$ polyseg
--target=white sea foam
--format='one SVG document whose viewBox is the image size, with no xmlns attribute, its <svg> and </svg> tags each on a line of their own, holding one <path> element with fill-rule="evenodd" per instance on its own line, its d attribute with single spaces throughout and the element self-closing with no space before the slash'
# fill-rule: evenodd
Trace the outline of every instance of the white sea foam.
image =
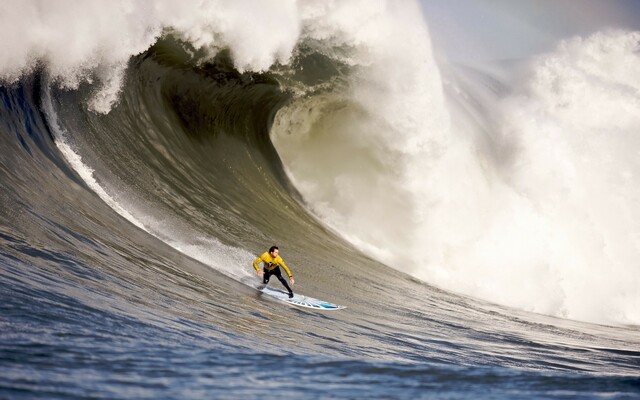
<svg viewBox="0 0 640 400">
<path fill-rule="evenodd" d="M 51 77 L 64 87 L 74 88 L 84 81 L 98 81 L 101 86 L 91 104 L 92 109 L 106 113 L 117 99 L 126 64 L 130 57 L 148 49 L 166 29 L 173 29 L 177 34 L 195 45 L 213 52 L 223 47 L 231 47 L 237 69 L 265 70 L 276 61 L 286 62 L 298 39 L 300 19 L 296 2 L 292 0 L 245 1 L 239 2 L 221 0 L 147 1 L 116 0 L 107 2 L 93 0 L 85 1 L 63 0 L 50 2 L 33 0 L 21 1 L 9 0 L 0 5 L 0 79 L 11 82 L 30 72 L 38 65 L 44 65 Z"/>
<path fill-rule="evenodd" d="M 489 141 L 477 142 L 481 128 L 474 120 L 454 121 L 450 126 L 440 86 L 439 72 L 430 53 L 428 33 L 409 14 L 382 12 L 379 16 L 384 34 L 367 37 L 367 24 L 355 24 L 356 30 L 337 29 L 353 43 L 358 43 L 363 61 L 348 91 L 304 98 L 279 112 L 273 129 L 274 140 L 292 179 L 319 216 L 363 250 L 391 265 L 443 288 L 530 311 L 599 323 L 640 324 L 640 158 L 640 65 L 638 33 L 612 32 L 564 41 L 554 53 L 532 60 L 527 79 L 511 88 L 513 96 L 482 106 L 493 114 Z M 464 93 L 457 93 L 458 101 L 466 102 Z"/>
<path fill-rule="evenodd" d="M 428 33 L 417 5 L 409 2 L 354 2 L 338 2 L 334 8 L 326 7 L 321 19 L 309 21 L 308 37 L 322 39 L 327 31 L 332 32 L 330 46 L 353 45 L 350 61 L 355 71 L 349 86 L 339 92 L 304 99 L 279 112 L 273 127 L 273 139 L 291 177 L 315 211 L 329 224 L 365 251 L 395 267 L 405 269 L 412 266 L 423 244 L 415 234 L 421 214 L 414 178 L 419 160 L 439 151 L 440 146 L 448 140 L 449 124 L 439 72 L 432 57 Z"/>
<path fill-rule="evenodd" d="M 490 107 L 496 121 L 491 152 L 467 142 L 454 130 L 449 147 L 433 162 L 436 173 L 426 172 L 429 191 L 417 192 L 424 200 L 425 221 L 416 229 L 428 250 L 415 259 L 423 264 L 413 274 L 440 286 L 507 305 L 537 312 L 593 322 L 640 324 L 640 277 L 638 261 L 640 257 L 640 109 L 640 33 L 609 32 L 563 42 L 554 53 L 537 58 L 530 66 L 531 75 L 521 84 L 512 88 L 514 94 Z"/>
</svg>

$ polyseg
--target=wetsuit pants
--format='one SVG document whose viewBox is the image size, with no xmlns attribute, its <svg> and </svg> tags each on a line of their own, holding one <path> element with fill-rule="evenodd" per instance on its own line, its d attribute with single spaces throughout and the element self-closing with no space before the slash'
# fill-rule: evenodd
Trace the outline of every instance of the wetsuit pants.
<svg viewBox="0 0 640 400">
<path fill-rule="evenodd" d="M 289 294 L 293 294 L 292 290 L 284 277 L 283 277 L 279 266 L 271 270 L 262 269 L 264 273 L 263 278 L 263 283 L 267 285 L 271 276 L 272 275 L 276 276 L 278 279 L 287 290 Z"/>
</svg>

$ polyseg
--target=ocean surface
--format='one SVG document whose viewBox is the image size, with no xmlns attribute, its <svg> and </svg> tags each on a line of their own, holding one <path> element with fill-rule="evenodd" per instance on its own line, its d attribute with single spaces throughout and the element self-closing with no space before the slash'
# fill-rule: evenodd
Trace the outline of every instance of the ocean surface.
<svg viewBox="0 0 640 400">
<path fill-rule="evenodd" d="M 445 398 L 640 398 L 640 94 L 640 34 L 632 31 L 600 32 L 564 41 L 544 55 L 477 66 L 448 63 L 436 56 L 419 4 L 410 2 L 346 3 L 287 2 L 277 5 L 214 2 L 199 4 L 116 2 L 102 5 L 16 4 L 0 13 L 4 31 L 27 32 L 2 40 L 0 110 L 0 399 L 64 399 Z M 292 306 L 262 294 L 251 261 L 276 243 L 296 280 L 294 291 L 345 306 L 343 310 L 324 312 Z"/>
</svg>

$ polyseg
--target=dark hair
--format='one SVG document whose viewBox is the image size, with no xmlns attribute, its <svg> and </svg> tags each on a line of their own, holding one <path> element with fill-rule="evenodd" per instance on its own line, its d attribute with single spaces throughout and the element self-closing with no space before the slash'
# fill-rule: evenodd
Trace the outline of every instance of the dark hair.
<svg viewBox="0 0 640 400">
<path fill-rule="evenodd" d="M 276 245 L 272 246 L 269 249 L 269 253 L 273 253 L 274 250 L 279 250 L 278 246 L 274 246 Z"/>
</svg>

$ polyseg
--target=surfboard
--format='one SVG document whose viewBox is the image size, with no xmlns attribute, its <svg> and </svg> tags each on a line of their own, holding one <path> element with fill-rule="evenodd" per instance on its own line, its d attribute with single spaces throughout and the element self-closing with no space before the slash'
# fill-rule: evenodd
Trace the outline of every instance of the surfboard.
<svg viewBox="0 0 640 400">
<path fill-rule="evenodd" d="M 269 287 L 264 287 L 261 291 L 265 294 L 275 298 L 297 306 L 320 310 L 336 310 L 343 309 L 346 307 L 335 304 L 314 298 L 296 293 L 294 293 L 294 298 L 289 298 L 287 292 Z"/>
</svg>

